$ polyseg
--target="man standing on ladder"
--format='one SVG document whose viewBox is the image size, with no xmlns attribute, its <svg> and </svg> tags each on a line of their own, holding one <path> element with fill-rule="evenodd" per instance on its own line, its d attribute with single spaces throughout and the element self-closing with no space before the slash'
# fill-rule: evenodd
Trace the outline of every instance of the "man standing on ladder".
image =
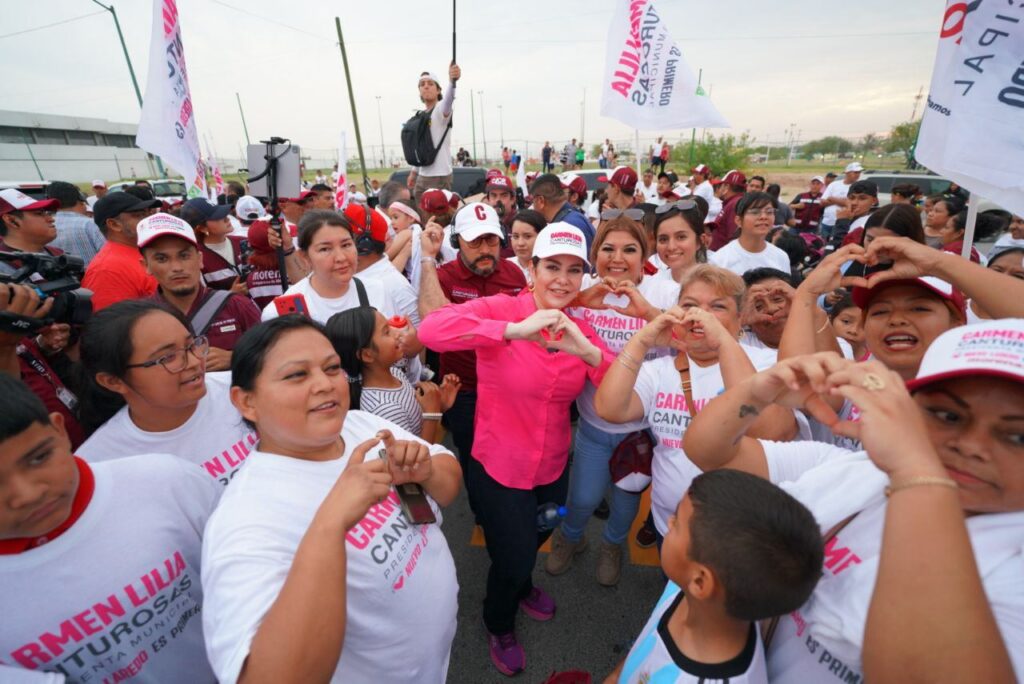
<svg viewBox="0 0 1024 684">
<path fill-rule="evenodd" d="M 430 72 L 421 73 L 418 83 L 419 96 L 427 111 L 431 112 L 430 132 L 434 144 L 438 149 L 434 162 L 428 166 L 412 168 L 407 182 L 417 200 L 425 190 L 435 188 L 451 190 L 452 164 L 450 148 L 452 137 L 450 128 L 456 83 L 462 74 L 458 65 L 453 61 L 449 68 L 449 86 L 443 93 L 438 78 Z"/>
</svg>

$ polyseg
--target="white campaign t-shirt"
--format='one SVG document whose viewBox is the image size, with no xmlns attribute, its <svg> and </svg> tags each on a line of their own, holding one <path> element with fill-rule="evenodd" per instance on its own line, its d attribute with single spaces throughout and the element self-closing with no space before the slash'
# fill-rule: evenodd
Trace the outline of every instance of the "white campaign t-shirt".
<svg viewBox="0 0 1024 684">
<path fill-rule="evenodd" d="M 346 450 L 340 459 L 319 463 L 257 451 L 224 494 L 204 533 L 202 578 L 204 590 L 203 621 L 208 655 L 220 682 L 236 681 L 261 622 L 277 598 L 291 568 L 295 553 L 315 514 L 348 463 L 353 448 L 382 429 L 390 429 L 397 440 L 421 440 L 395 425 L 363 411 L 348 411 L 342 432 Z M 388 499 L 371 507 L 363 519 L 347 533 L 347 619 L 342 654 L 331 681 L 337 684 L 394 683 L 424 684 L 445 682 L 451 645 L 456 629 L 458 585 L 454 562 L 439 524 L 413 525 L 406 521 L 393 491 Z M 443 446 L 432 445 L 430 454 L 452 457 Z"/>
<path fill-rule="evenodd" d="M 679 373 L 674 365 L 674 357 L 665 356 L 642 363 L 633 391 L 641 401 L 650 428 L 656 437 L 652 465 L 651 507 L 656 528 L 661 535 L 667 534 L 667 519 L 674 511 L 692 481 L 701 471 L 686 455 L 682 448 L 683 436 L 694 414 L 725 390 L 719 364 L 701 367 L 690 360 L 691 393 L 695 411 L 691 412 L 686 402 Z M 774 365 L 774 355 L 763 350 L 741 345 L 755 369 L 759 371 Z"/>
<path fill-rule="evenodd" d="M 618 684 L 711 684 L 715 682 L 734 684 L 767 684 L 767 672 L 763 644 L 757 627 L 751 622 L 748 640 L 742 652 L 729 661 L 711 664 L 695 661 L 687 657 L 676 645 L 668 629 L 668 622 L 684 598 L 679 586 L 669 581 L 652 614 L 625 659 Z"/>
<path fill-rule="evenodd" d="M 576 307 L 568 310 L 569 315 L 588 322 L 614 354 L 620 353 L 632 336 L 647 324 L 645 319 L 620 314 L 610 309 L 595 309 Z M 610 434 L 624 434 L 644 429 L 647 420 L 618 424 L 606 422 L 597 415 L 594 405 L 597 388 L 588 378 L 576 403 L 581 417 L 596 428 Z M 658 279 L 652 276 L 644 276 L 636 288 L 652 306 L 662 309 L 670 308 L 678 302 L 679 285 L 671 280 Z M 650 349 L 645 359 L 651 359 L 669 354 L 671 350 L 666 347 Z M 611 295 L 604 300 L 609 303 L 614 301 L 616 306 L 626 306 L 625 296 L 617 297 Z M 582 290 L 593 285 L 600 279 L 585 275 Z"/>
<path fill-rule="evenodd" d="M 410 283 L 395 267 L 385 253 L 380 260 L 359 272 L 358 277 L 365 283 L 371 280 L 378 282 L 390 297 L 398 314 L 404 316 L 417 329 L 420 324 L 420 317 L 418 307 L 418 296 L 417 292 Z"/>
<path fill-rule="evenodd" d="M 826 187 L 819 201 L 822 202 L 826 199 L 833 198 L 847 198 L 850 186 L 845 183 L 843 178 L 835 180 Z M 836 222 L 836 216 L 840 206 L 832 204 L 823 209 L 822 223 L 833 226 Z"/>
<path fill-rule="evenodd" d="M 431 113 L 430 131 L 433 144 L 437 151 L 435 159 L 431 165 L 418 168 L 419 175 L 425 177 L 432 177 L 447 176 L 452 174 L 452 156 L 450 151 L 453 134 L 453 130 L 447 130 L 453 115 L 452 107 L 455 89 L 455 83 L 449 83 L 446 89 L 445 97 L 436 104 Z M 448 115 L 443 114 L 447 104 L 449 111 Z"/>
<path fill-rule="evenodd" d="M 877 576 L 887 501 L 881 490 L 887 478 L 875 468 L 850 469 L 868 456 L 817 442 L 762 442 L 771 481 L 780 485 L 807 506 L 821 526 L 823 535 L 849 514 L 850 501 L 864 500 L 868 502 L 835 537 L 826 544 L 823 575 L 808 603 L 780 620 L 767 657 L 771 682 L 864 682 L 860 654 L 863 644 L 863 628 Z M 990 605 L 1019 680 L 1024 675 L 1024 584 L 1020 579 L 1024 574 L 1024 512 L 975 515 L 965 521 Z M 873 480 L 878 491 L 866 494 L 863 490 L 866 481 Z"/>
<path fill-rule="evenodd" d="M 205 654 L 200 613 L 203 599 L 199 568 L 202 531 L 221 490 L 192 467 L 167 454 L 148 453 L 90 466 L 96 483 L 92 497 L 79 518 L 64 533 L 44 545 L 16 554 L 0 555 L 0 662 L 11 667 L 60 672 L 74 682 L 166 682 L 213 683 L 215 679 Z M 0 681 L 11 681 L 4 667 L 0 664 Z"/>
<path fill-rule="evenodd" d="M 333 314 L 360 306 L 355 280 L 351 281 L 346 293 L 342 297 L 330 299 L 321 296 L 312 288 L 311 275 L 292 285 L 286 290 L 285 295 L 302 294 L 307 305 L 310 318 L 324 325 Z M 391 297 L 378 280 L 373 278 L 360 279 L 364 285 L 369 305 L 374 307 L 387 318 L 395 315 L 398 311 Z M 262 310 L 261 321 L 267 321 L 279 316 L 275 303 L 271 302 Z"/>
<path fill-rule="evenodd" d="M 257 440 L 256 432 L 248 427 L 230 400 L 230 372 L 207 372 L 205 378 L 207 393 L 199 402 L 193 415 L 180 427 L 164 432 L 147 432 L 137 427 L 131 419 L 128 408 L 124 407 L 105 423 L 79 447 L 76 453 L 91 464 L 141 453 L 169 453 L 201 467 L 203 472 L 224 486 L 228 484 L 246 459 Z"/>
<path fill-rule="evenodd" d="M 787 274 L 791 271 L 790 260 L 788 254 L 769 242 L 765 242 L 765 248 L 760 252 L 749 252 L 740 245 L 739 238 L 731 241 L 708 258 L 709 263 L 729 270 L 741 276 L 748 270 L 765 267 L 773 268 Z"/>
</svg>

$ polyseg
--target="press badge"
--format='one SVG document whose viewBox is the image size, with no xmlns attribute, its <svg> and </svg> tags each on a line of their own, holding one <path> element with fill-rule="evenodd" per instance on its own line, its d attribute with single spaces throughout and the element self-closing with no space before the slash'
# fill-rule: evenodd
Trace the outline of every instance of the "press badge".
<svg viewBox="0 0 1024 684">
<path fill-rule="evenodd" d="M 56 387 L 56 395 L 63 405 L 70 411 L 74 411 L 78 404 L 78 400 L 75 394 L 63 386 Z"/>
</svg>

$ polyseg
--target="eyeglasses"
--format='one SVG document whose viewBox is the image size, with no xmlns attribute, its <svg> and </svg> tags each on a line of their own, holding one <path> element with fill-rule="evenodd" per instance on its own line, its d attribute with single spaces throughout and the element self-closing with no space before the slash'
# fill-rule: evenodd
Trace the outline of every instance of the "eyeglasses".
<svg viewBox="0 0 1024 684">
<path fill-rule="evenodd" d="M 680 200 L 658 206 L 655 210 L 655 214 L 664 214 L 672 210 L 686 211 L 691 210 L 697 207 L 696 201 L 686 199 L 688 200 Z"/>
<path fill-rule="evenodd" d="M 125 368 L 149 368 L 160 364 L 169 373 L 179 373 L 187 367 L 187 356 L 190 352 L 198 359 L 205 359 L 209 352 L 209 342 L 206 336 L 201 335 L 194 338 L 188 346 L 170 352 L 156 359 L 136 364 L 128 364 Z"/>
<path fill-rule="evenodd" d="M 494 246 L 498 245 L 500 241 L 500 236 L 493 234 L 486 234 L 468 242 L 463 237 L 463 240 L 467 246 L 475 249 L 480 247 L 485 244 L 489 246 Z"/>
<path fill-rule="evenodd" d="M 609 209 L 601 212 L 600 216 L 601 220 L 612 220 L 623 216 L 635 221 L 641 221 L 644 217 L 644 210 L 633 208 L 628 209 Z"/>
</svg>

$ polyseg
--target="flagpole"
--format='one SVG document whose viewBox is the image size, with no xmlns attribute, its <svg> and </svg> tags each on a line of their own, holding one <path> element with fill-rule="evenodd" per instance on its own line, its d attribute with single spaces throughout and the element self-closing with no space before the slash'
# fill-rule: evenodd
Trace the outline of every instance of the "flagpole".
<svg viewBox="0 0 1024 684">
<path fill-rule="evenodd" d="M 689 153 L 689 165 L 692 169 L 694 162 L 695 134 L 697 128 L 693 127 L 691 131 L 691 141 Z M 702 68 L 699 68 L 698 77 L 697 92 L 700 92 L 702 77 Z"/>
<path fill-rule="evenodd" d="M 250 143 L 250 139 L 243 108 L 240 99 L 239 93 L 236 91 L 236 100 L 238 105 L 242 123 L 247 145 L 251 144 Z"/>
<path fill-rule="evenodd" d="M 473 149 L 473 156 L 474 164 L 478 162 L 476 143 L 475 118 L 475 110 L 473 90 L 470 90 L 471 105 L 470 103 L 471 111 L 472 143 Z"/>
<path fill-rule="evenodd" d="M 971 251 L 973 246 L 978 209 L 981 199 L 977 194 L 972 193 L 968 206 L 968 211 L 961 255 L 964 259 L 970 259 Z"/>
<path fill-rule="evenodd" d="M 637 177 L 642 177 L 641 150 L 640 151 L 639 133 L 638 129 L 634 128 L 635 136 L 636 162 Z"/>
<path fill-rule="evenodd" d="M 367 173 L 366 166 L 357 114 L 346 51 L 344 44 L 340 22 L 340 18 L 336 17 L 336 28 L 339 41 L 339 45 L 343 61 L 347 86 L 352 114 L 357 146 L 364 186 L 368 193 L 370 190 L 370 185 Z"/>
</svg>

